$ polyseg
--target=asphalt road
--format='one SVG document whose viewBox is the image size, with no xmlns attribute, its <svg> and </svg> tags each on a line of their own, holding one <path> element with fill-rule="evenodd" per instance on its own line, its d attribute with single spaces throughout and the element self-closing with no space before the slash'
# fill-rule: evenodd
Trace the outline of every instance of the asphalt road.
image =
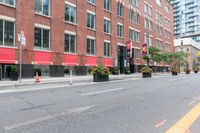
<svg viewBox="0 0 200 133">
<path fill-rule="evenodd" d="M 191 74 L 189 75 L 181 75 L 173 77 L 172 76 L 146 79 L 130 79 L 105 83 L 88 83 L 83 85 L 62 87 L 63 88 L 57 88 L 45 89 L 18 92 L 0 93 L 0 133 L 164 133 L 195 107 L 196 105 L 200 103 L 200 74 Z M 192 124 L 189 130 L 192 133 L 200 133 L 200 119 L 196 119 Z"/>
</svg>

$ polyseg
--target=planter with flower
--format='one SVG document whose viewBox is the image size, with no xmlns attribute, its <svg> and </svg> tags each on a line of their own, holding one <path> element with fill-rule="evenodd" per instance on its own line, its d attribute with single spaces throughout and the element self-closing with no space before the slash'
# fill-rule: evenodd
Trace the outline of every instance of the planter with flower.
<svg viewBox="0 0 200 133">
<path fill-rule="evenodd" d="M 109 73 L 110 73 L 108 68 L 103 66 L 97 66 L 92 69 L 93 79 L 94 82 L 102 82 L 109 81 Z"/>
<path fill-rule="evenodd" d="M 193 69 L 194 73 L 198 73 L 199 72 L 199 68 L 200 67 L 197 66 L 193 67 Z"/>
<path fill-rule="evenodd" d="M 143 78 L 150 78 L 152 75 L 152 69 L 147 66 L 146 66 L 142 68 L 141 71 L 141 72 L 143 76 Z"/>
<path fill-rule="evenodd" d="M 187 73 L 185 74 L 190 74 L 191 70 L 192 69 L 186 68 L 185 72 Z"/>
<path fill-rule="evenodd" d="M 178 75 L 179 71 L 178 68 L 174 67 L 172 67 L 171 70 L 173 76 L 176 75 Z"/>
</svg>

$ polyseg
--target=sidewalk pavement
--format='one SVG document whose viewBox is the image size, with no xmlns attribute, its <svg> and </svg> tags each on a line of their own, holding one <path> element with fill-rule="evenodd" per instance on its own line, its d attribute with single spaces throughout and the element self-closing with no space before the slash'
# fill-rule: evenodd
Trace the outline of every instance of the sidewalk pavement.
<svg viewBox="0 0 200 133">
<path fill-rule="evenodd" d="M 5 89 L 5 87 L 22 86 L 27 85 L 33 85 L 37 84 L 35 82 L 35 78 L 30 78 L 26 79 L 22 79 L 22 81 L 20 84 L 19 81 L 0 81 L 0 89 L 3 88 Z M 68 75 L 69 76 L 61 77 L 55 77 L 57 78 L 51 77 L 41 77 L 40 79 L 40 83 L 38 84 L 45 84 L 62 83 L 68 83 L 69 85 L 70 81 L 70 76 Z M 125 75 L 123 74 L 119 76 L 120 75 L 111 75 L 109 76 L 110 80 L 129 79 L 127 78 L 141 78 L 142 76 L 142 74 L 140 73 L 134 73 L 136 74 Z M 93 76 L 91 75 L 81 76 L 77 76 L 73 75 L 72 78 L 72 82 L 92 82 L 93 80 Z M 155 76 L 165 76 L 170 75 L 167 73 L 156 73 L 151 75 Z"/>
</svg>

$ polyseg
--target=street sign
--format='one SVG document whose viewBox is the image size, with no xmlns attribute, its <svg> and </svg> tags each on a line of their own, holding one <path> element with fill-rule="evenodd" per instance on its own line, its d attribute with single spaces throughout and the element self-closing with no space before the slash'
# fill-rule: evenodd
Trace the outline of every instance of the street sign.
<svg viewBox="0 0 200 133">
<path fill-rule="evenodd" d="M 18 41 L 21 43 L 19 44 L 25 46 L 26 40 L 25 35 L 24 37 L 24 32 L 22 30 L 19 35 L 18 33 Z"/>
</svg>

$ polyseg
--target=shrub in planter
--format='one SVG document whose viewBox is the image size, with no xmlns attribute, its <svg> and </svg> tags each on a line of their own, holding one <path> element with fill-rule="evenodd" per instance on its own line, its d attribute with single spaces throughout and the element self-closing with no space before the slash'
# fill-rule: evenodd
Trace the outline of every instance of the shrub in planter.
<svg viewBox="0 0 200 133">
<path fill-rule="evenodd" d="M 185 72 L 186 70 L 186 74 L 190 74 L 191 70 L 188 68 L 186 68 Z"/>
<path fill-rule="evenodd" d="M 141 70 L 142 75 L 143 73 L 143 78 L 150 78 L 152 73 L 152 69 L 147 66 L 143 67 Z"/>
<path fill-rule="evenodd" d="M 179 71 L 176 67 L 172 67 L 171 69 L 172 75 L 178 75 Z"/>
<path fill-rule="evenodd" d="M 40 75 L 41 77 L 41 69 L 39 68 L 35 68 L 34 71 L 34 75 L 35 77 L 37 72 L 39 77 Z"/>
<path fill-rule="evenodd" d="M 110 73 L 108 68 L 103 66 L 97 66 L 92 69 L 93 79 L 94 82 L 100 82 L 109 81 L 109 73 Z"/>
<path fill-rule="evenodd" d="M 125 67 L 124 70 L 125 75 L 126 74 L 130 74 L 131 73 L 130 68 L 131 67 Z"/>
<path fill-rule="evenodd" d="M 15 81 L 19 80 L 18 79 L 18 74 L 16 65 L 12 65 L 11 68 L 10 76 L 10 80 Z"/>
<path fill-rule="evenodd" d="M 198 66 L 194 66 L 196 67 L 193 67 L 193 71 L 196 73 L 200 72 L 199 71 L 199 67 Z"/>
<path fill-rule="evenodd" d="M 113 75 L 118 75 L 119 73 L 119 68 L 117 67 L 112 67 L 110 70 Z"/>
</svg>

